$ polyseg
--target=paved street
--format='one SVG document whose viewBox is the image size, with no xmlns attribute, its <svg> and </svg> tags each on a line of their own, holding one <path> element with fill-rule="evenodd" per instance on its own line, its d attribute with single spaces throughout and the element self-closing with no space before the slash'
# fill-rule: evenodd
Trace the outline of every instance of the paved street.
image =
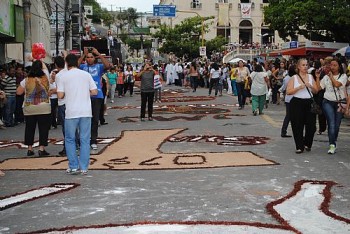
<svg viewBox="0 0 350 234">
<path fill-rule="evenodd" d="M 62 134 L 60 126 L 49 133 L 50 143 L 46 150 L 52 154 L 47 158 L 27 157 L 23 146 L 24 124 L 5 130 L 0 130 L 0 168 L 7 174 L 0 178 L 0 233 L 94 233 L 318 233 L 350 233 L 350 120 L 343 120 L 338 143 L 338 149 L 336 155 L 328 155 L 328 135 L 315 135 L 312 151 L 296 155 L 293 138 L 280 138 L 280 130 L 285 112 L 284 105 L 270 104 L 264 115 L 252 116 L 250 104 L 243 110 L 238 110 L 236 97 L 228 96 L 208 97 L 208 89 L 199 88 L 196 93 L 173 86 L 166 86 L 162 104 L 155 104 L 154 121 L 140 122 L 139 117 L 141 98 L 137 92 L 133 97 L 116 98 L 114 103 L 108 103 L 107 125 L 99 126 L 99 150 L 92 151 L 89 175 L 66 175 L 67 162 L 64 157 L 57 156 L 62 147 Z M 287 134 L 292 134 L 290 127 Z M 37 156 L 38 146 L 35 150 Z"/>
</svg>

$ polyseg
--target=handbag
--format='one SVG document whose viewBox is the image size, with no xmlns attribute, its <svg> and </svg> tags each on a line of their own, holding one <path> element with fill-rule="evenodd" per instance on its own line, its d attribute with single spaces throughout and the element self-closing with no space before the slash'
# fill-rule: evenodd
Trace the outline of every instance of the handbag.
<svg viewBox="0 0 350 234">
<path fill-rule="evenodd" d="M 318 104 L 313 96 L 307 86 L 305 86 L 309 94 L 312 99 L 311 107 L 310 108 L 310 112 L 316 114 L 320 115 L 322 114 L 322 110 L 319 104 Z M 298 75 L 303 83 L 305 84 L 305 83 L 301 77 L 299 76 L 301 75 Z"/>
<path fill-rule="evenodd" d="M 339 88 L 337 88 L 338 92 L 338 96 L 337 96 L 334 85 L 333 87 L 334 93 L 337 101 L 338 103 L 338 107 L 337 112 L 344 114 L 347 114 L 348 116 L 348 113 L 346 113 L 347 102 L 347 98 L 343 98 L 343 100 L 341 97 Z M 347 93 L 345 89 L 345 97 L 347 97 Z M 338 79 L 340 78 L 342 74 L 340 74 Z M 337 97 L 339 96 L 339 98 Z"/>
</svg>

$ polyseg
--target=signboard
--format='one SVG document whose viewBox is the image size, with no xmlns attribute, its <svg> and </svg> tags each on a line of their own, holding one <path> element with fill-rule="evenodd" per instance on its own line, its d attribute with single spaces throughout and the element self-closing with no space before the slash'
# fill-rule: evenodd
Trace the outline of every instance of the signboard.
<svg viewBox="0 0 350 234">
<path fill-rule="evenodd" d="M 64 14 L 59 12 L 58 15 L 58 29 L 63 30 L 64 30 L 65 25 Z M 51 29 L 56 29 L 56 12 L 52 12 L 52 15 L 50 17 L 50 25 Z"/>
<path fill-rule="evenodd" d="M 93 15 L 93 7 L 91 6 L 84 6 L 85 15 Z"/>
<path fill-rule="evenodd" d="M 23 43 L 25 38 L 24 35 L 24 20 L 23 7 L 15 5 L 15 23 L 16 21 L 15 30 L 15 36 L 16 42 L 21 43 Z"/>
<path fill-rule="evenodd" d="M 15 14 L 13 0 L 0 0 L 0 33 L 4 34 L 8 36 L 13 37 L 15 36 L 15 31 L 14 12 Z"/>
<path fill-rule="evenodd" d="M 200 47 L 199 52 L 201 57 L 202 56 L 206 56 L 206 48 L 207 47 L 204 46 Z"/>
<path fill-rule="evenodd" d="M 172 5 L 153 5 L 153 16 L 171 17 L 175 17 L 176 11 L 176 6 Z"/>
<path fill-rule="evenodd" d="M 298 48 L 298 41 L 291 41 L 290 44 L 290 48 Z"/>
</svg>

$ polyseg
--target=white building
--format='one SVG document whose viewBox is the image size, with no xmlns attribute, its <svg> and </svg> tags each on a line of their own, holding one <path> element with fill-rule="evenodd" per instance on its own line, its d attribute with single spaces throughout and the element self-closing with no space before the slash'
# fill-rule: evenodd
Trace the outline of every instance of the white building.
<svg viewBox="0 0 350 234">
<path fill-rule="evenodd" d="M 267 25 L 264 25 L 263 7 L 268 4 L 268 0 L 161 0 L 159 5 L 176 5 L 176 17 L 172 18 L 161 18 L 162 23 L 172 26 L 178 24 L 186 18 L 196 16 L 197 14 L 203 17 L 213 16 L 215 17 L 209 27 L 209 32 L 204 35 L 206 40 L 210 40 L 220 35 L 226 38 L 231 43 L 251 44 L 256 43 L 271 44 L 275 43 L 277 45 L 283 42 L 278 36 L 277 32 L 269 30 Z M 204 22 L 209 24 L 209 21 Z"/>
</svg>

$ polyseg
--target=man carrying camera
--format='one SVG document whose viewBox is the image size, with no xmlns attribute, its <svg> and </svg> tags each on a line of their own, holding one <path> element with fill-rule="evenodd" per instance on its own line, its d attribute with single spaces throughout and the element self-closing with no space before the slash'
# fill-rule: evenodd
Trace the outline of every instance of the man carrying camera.
<svg viewBox="0 0 350 234">
<path fill-rule="evenodd" d="M 109 61 L 103 56 L 99 52 L 96 48 L 90 47 L 85 47 L 84 52 L 80 58 L 79 58 L 78 62 L 80 69 L 90 73 L 97 86 L 98 94 L 91 97 L 92 112 L 91 131 L 91 137 L 90 144 L 93 151 L 98 149 L 97 145 L 98 129 L 99 117 L 104 98 L 102 91 L 102 83 L 101 79 L 105 69 L 109 69 L 110 65 Z M 95 63 L 95 56 L 101 59 L 102 64 Z M 85 58 L 86 63 L 81 64 Z"/>
</svg>

